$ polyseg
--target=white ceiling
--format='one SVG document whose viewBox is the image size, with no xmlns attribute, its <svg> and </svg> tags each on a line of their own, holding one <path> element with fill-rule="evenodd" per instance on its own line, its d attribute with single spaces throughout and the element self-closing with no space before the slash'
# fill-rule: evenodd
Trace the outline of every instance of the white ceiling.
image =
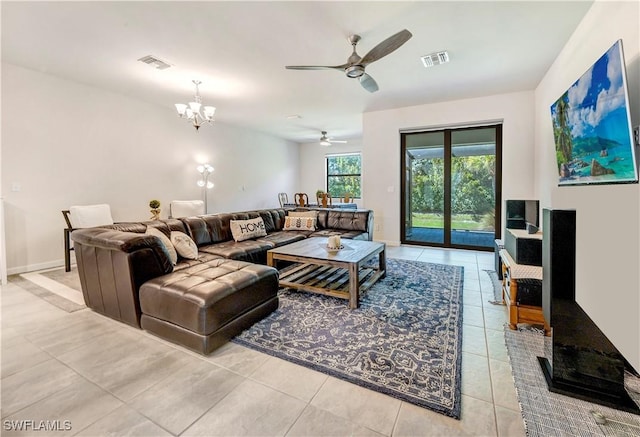
<svg viewBox="0 0 640 437">
<path fill-rule="evenodd" d="M 189 101 L 193 94 L 192 78 L 201 80 L 202 103 L 216 106 L 218 121 L 260 130 L 301 143 L 317 141 L 323 129 L 334 139 L 360 137 L 363 112 L 510 92 L 534 89 L 590 6 L 592 1 L 517 1 L 325 2 L 14 2 L 2 1 L 2 61 L 105 89 L 166 107 L 168 116 L 174 116 L 173 103 Z M 381 88 L 376 94 L 365 91 L 358 82 L 335 70 L 311 71 L 285 70 L 284 65 L 337 65 L 345 63 L 352 50 L 346 38 L 355 32 L 362 37 L 357 50 L 361 57 L 381 41 L 406 27 L 414 36 L 398 50 L 367 67 L 367 71 Z M 439 50 L 448 50 L 452 62 L 425 70 L 419 57 Z M 136 60 L 150 54 L 172 64 L 170 69 L 157 70 Z M 287 119 L 296 113 L 301 119 Z"/>
</svg>

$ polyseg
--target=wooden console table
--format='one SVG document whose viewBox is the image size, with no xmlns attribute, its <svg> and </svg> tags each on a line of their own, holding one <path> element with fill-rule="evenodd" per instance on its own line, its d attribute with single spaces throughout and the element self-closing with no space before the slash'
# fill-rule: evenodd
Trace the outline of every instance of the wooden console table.
<svg viewBox="0 0 640 437">
<path fill-rule="evenodd" d="M 509 312 L 509 327 L 513 330 L 517 329 L 517 323 L 526 323 L 544 325 L 546 331 L 546 326 L 541 306 L 518 305 L 517 301 L 518 279 L 522 279 L 529 278 L 542 280 L 542 267 L 529 265 L 517 264 L 505 249 L 501 249 L 499 253 L 502 263 L 503 282 L 502 283 L 502 292 L 503 300 L 507 307 Z"/>
</svg>

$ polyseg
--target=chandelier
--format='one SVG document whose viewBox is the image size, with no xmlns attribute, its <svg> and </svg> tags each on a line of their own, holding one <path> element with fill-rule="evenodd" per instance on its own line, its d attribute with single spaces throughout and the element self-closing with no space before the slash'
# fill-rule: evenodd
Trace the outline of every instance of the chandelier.
<svg viewBox="0 0 640 437">
<path fill-rule="evenodd" d="M 212 124 L 214 120 L 214 116 L 216 108 L 212 106 L 203 106 L 203 113 L 200 112 L 202 106 L 201 97 L 199 94 L 199 86 L 202 82 L 198 80 L 193 80 L 196 89 L 194 101 L 188 103 L 188 105 L 179 103 L 175 104 L 176 109 L 179 117 L 186 119 L 192 123 L 197 131 L 204 122 Z"/>
</svg>

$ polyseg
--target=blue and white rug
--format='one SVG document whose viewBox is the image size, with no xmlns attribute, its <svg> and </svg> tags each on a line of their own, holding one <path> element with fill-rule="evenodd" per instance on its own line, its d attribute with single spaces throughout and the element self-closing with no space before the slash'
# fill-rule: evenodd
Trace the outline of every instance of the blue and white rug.
<svg viewBox="0 0 640 437">
<path fill-rule="evenodd" d="M 348 309 L 346 300 L 286 289 L 280 291 L 280 308 L 235 338 L 234 342 L 351 382 L 458 419 L 460 415 L 460 391 L 461 369 L 463 267 L 391 259 L 387 259 L 387 274 L 361 297 L 360 307 L 354 311 Z"/>
</svg>

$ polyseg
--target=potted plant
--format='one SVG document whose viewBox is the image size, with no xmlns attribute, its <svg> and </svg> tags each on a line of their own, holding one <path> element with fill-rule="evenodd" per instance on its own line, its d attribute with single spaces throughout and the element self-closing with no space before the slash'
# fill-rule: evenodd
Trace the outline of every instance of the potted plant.
<svg viewBox="0 0 640 437">
<path fill-rule="evenodd" d="M 160 211 L 161 213 L 160 206 L 161 204 L 159 200 L 153 199 L 149 202 L 149 207 L 151 208 L 150 212 L 152 213 L 151 220 L 159 220 L 160 218 Z"/>
</svg>

